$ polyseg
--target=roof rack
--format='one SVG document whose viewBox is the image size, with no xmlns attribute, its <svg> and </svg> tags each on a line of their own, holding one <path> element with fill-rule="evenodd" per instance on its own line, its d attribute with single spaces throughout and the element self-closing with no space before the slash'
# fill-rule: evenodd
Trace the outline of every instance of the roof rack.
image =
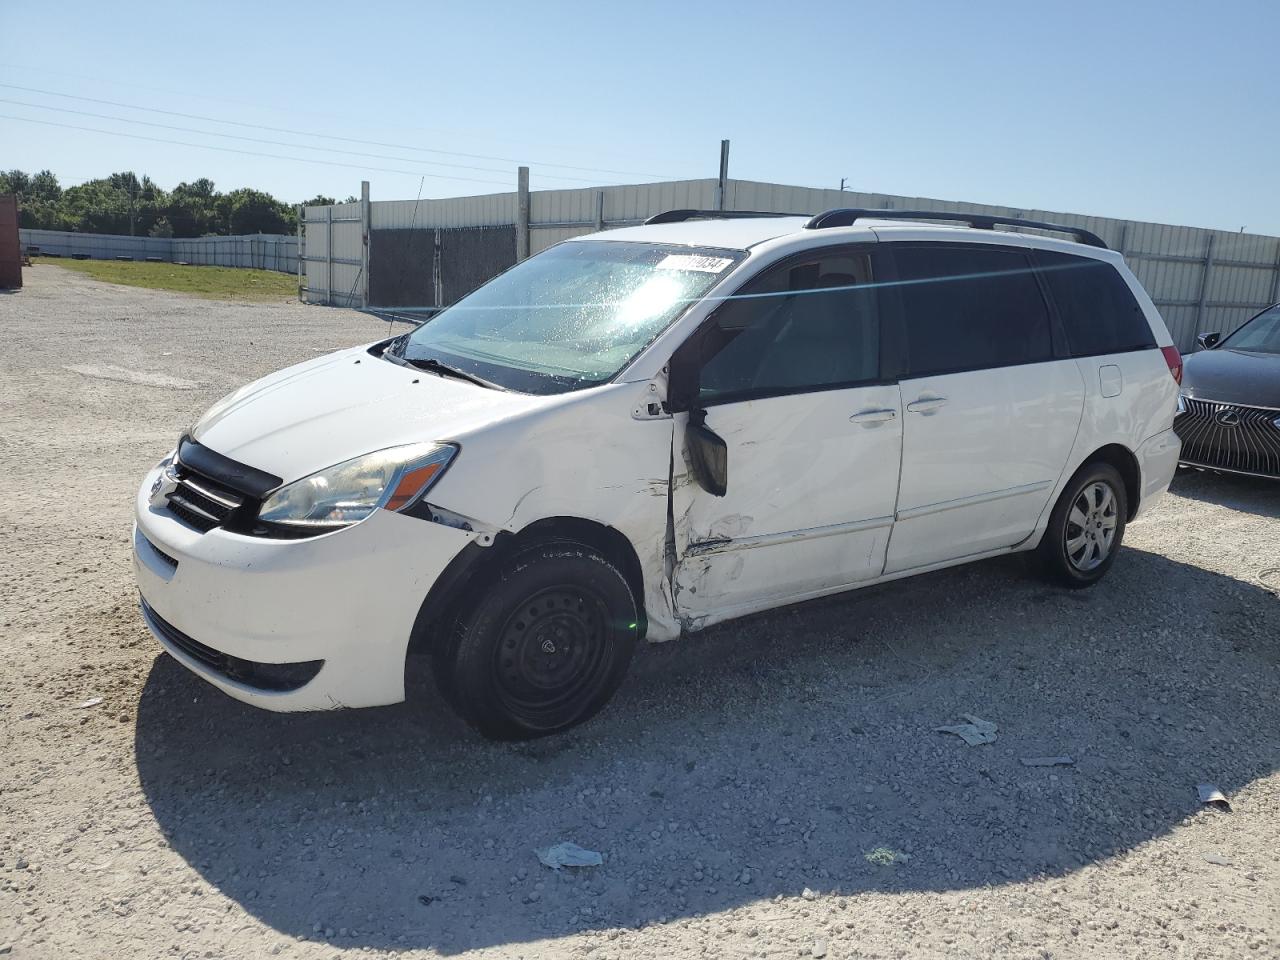
<svg viewBox="0 0 1280 960">
<path fill-rule="evenodd" d="M 942 221 L 963 223 L 977 229 L 993 230 L 998 225 L 1029 228 L 1066 233 L 1073 236 L 1081 243 L 1108 250 L 1106 243 L 1094 233 L 1082 228 L 1047 222 L 982 214 L 933 211 L 856 208 L 836 208 L 812 217 L 805 225 L 806 229 L 819 229 L 851 225 L 861 219 L 922 220 Z"/>
<path fill-rule="evenodd" d="M 643 222 L 648 225 L 682 222 L 695 219 L 728 219 L 774 217 L 802 217 L 810 215 L 802 213 L 786 213 L 757 211 L 676 209 L 660 213 L 650 217 Z"/>
</svg>

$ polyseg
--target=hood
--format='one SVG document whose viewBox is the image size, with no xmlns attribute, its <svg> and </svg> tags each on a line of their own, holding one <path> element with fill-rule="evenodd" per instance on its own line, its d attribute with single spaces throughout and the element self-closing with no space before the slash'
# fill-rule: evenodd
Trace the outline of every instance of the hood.
<svg viewBox="0 0 1280 960">
<path fill-rule="evenodd" d="M 214 404 L 190 431 L 193 438 L 216 452 L 282 478 L 287 483 L 324 468 L 379 449 L 420 441 L 448 441 L 484 426 L 548 405 L 558 399 L 505 392 L 393 364 L 369 353 L 367 346 L 341 351 L 291 367 L 243 387 Z"/>
<path fill-rule="evenodd" d="M 1185 359 L 1182 388 L 1183 394 L 1196 398 L 1259 407 L 1280 408 L 1280 355 L 1231 350 L 1230 347 L 1199 351 Z"/>
</svg>

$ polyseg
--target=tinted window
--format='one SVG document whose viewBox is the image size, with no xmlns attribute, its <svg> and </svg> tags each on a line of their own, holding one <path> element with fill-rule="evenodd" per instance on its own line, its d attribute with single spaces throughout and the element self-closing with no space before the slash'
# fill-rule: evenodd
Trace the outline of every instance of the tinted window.
<svg viewBox="0 0 1280 960">
<path fill-rule="evenodd" d="M 1038 362 L 1052 358 L 1052 349 L 1049 319 L 1045 302 L 1027 257 L 1020 251 L 943 245 L 899 248 L 896 244 L 893 251 L 899 274 L 897 286 L 904 314 L 908 368 L 913 376 Z"/>
<path fill-rule="evenodd" d="M 1094 259 L 1038 250 L 1036 255 L 1061 318 L 1070 350 L 1074 356 L 1091 356 L 1148 348 L 1155 345 L 1149 324 L 1127 284 L 1111 265 Z"/>
<path fill-rule="evenodd" d="M 701 376 L 702 402 L 813 390 L 874 380 L 878 377 L 879 327 L 867 257 L 847 253 L 788 263 L 769 270 L 747 284 L 717 311 L 703 353 L 711 357 L 703 365 Z"/>
</svg>

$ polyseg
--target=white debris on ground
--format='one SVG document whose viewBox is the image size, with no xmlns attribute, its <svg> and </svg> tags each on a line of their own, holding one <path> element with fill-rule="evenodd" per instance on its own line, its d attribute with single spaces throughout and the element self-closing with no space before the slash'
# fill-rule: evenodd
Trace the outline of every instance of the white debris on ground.
<svg viewBox="0 0 1280 960">
<path fill-rule="evenodd" d="M 601 866 L 604 862 L 601 853 L 585 849 L 572 842 L 566 841 L 535 851 L 540 862 L 553 870 L 558 870 L 564 867 L 576 867 L 574 868 Z"/>
<path fill-rule="evenodd" d="M 984 720 L 971 714 L 960 714 L 966 722 L 957 724 L 939 726 L 934 728 L 935 732 L 942 732 L 954 734 L 960 737 L 970 746 L 977 746 L 996 742 L 998 727 L 995 723 Z"/>
</svg>

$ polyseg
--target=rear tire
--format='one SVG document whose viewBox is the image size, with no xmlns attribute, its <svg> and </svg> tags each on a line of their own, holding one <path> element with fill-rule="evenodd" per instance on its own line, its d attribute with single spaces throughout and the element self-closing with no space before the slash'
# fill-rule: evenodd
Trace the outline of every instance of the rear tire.
<svg viewBox="0 0 1280 960">
<path fill-rule="evenodd" d="M 1114 562 L 1122 542 L 1128 513 L 1126 488 L 1120 473 L 1108 463 L 1097 461 L 1084 464 L 1071 479 L 1055 505 L 1037 552 L 1042 570 L 1049 579 L 1071 588 L 1083 588 L 1093 585 L 1105 575 Z"/>
<path fill-rule="evenodd" d="M 625 577 L 612 563 L 589 546 L 565 541 L 536 546 L 513 557 L 486 589 L 479 591 L 455 624 L 452 637 L 435 651 L 435 676 L 445 698 L 468 723 L 486 737 L 501 740 L 524 740 L 558 733 L 591 718 L 609 701 L 625 675 L 638 640 L 639 607 Z"/>
</svg>

